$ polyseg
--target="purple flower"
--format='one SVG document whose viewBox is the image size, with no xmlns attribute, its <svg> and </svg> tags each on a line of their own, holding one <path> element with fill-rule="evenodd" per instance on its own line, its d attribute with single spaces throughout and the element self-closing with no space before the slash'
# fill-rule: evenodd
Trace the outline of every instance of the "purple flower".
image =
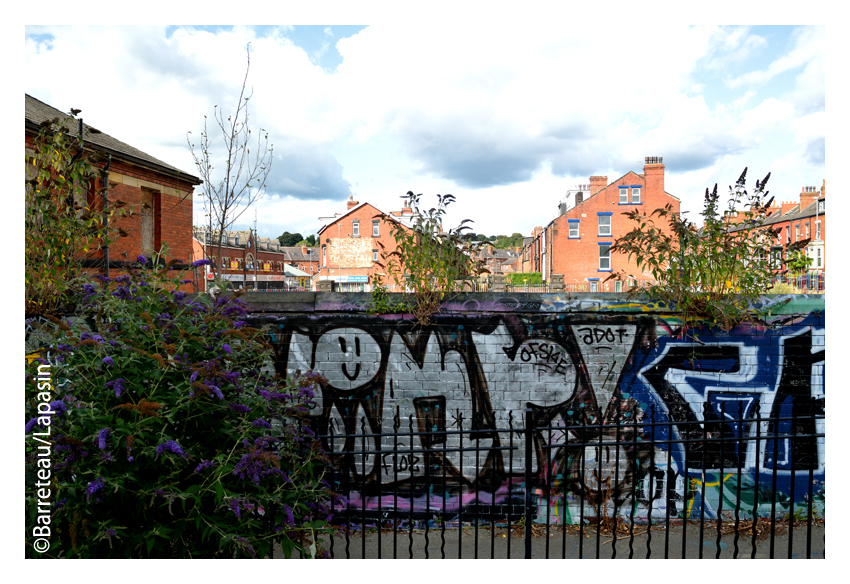
<svg viewBox="0 0 850 584">
<path fill-rule="evenodd" d="M 241 519 L 240 499 L 234 499 L 229 503 L 229 507 L 231 511 L 235 514 L 237 518 Z"/>
<path fill-rule="evenodd" d="M 223 400 L 224 396 L 219 387 L 218 387 L 214 385 L 209 385 L 211 391 L 218 399 Z"/>
<path fill-rule="evenodd" d="M 114 361 L 111 357 L 107 356 L 108 357 L 104 357 L 102 361 L 105 366 L 110 367 L 114 366 Z"/>
<path fill-rule="evenodd" d="M 230 403 L 229 405 L 231 409 L 235 412 L 243 413 L 247 413 L 250 412 L 250 408 L 242 404 Z"/>
<path fill-rule="evenodd" d="M 286 519 L 283 524 L 289 526 L 294 526 L 295 522 L 293 512 L 291 508 L 284 503 L 283 508 L 286 515 Z"/>
<path fill-rule="evenodd" d="M 242 320 L 238 320 L 233 323 L 233 328 L 237 329 L 241 328 L 247 324 L 247 322 Z"/>
<path fill-rule="evenodd" d="M 146 264 L 147 262 L 147 258 L 143 255 L 140 254 L 137 258 L 137 261 L 141 264 Z"/>
<path fill-rule="evenodd" d="M 106 447 L 106 441 L 110 433 L 110 428 L 104 428 L 99 431 L 98 438 L 98 448 L 103 451 Z"/>
<path fill-rule="evenodd" d="M 120 397 L 121 393 L 126 389 L 123 384 L 127 381 L 123 378 L 119 378 L 105 384 L 105 386 L 110 389 L 113 389 L 116 397 Z"/>
<path fill-rule="evenodd" d="M 102 478 L 97 478 L 96 480 L 89 483 L 87 487 L 85 492 L 86 494 L 87 502 L 90 502 L 92 497 L 94 496 L 102 490 L 105 484 Z M 95 497 L 96 502 L 99 501 L 99 497 Z"/>
<path fill-rule="evenodd" d="M 202 259 L 192 262 L 191 266 L 195 268 L 200 267 L 207 265 L 211 265 L 212 263 L 210 260 L 206 259 Z"/>
<path fill-rule="evenodd" d="M 39 418 L 34 418 L 27 422 L 27 423 L 25 427 L 25 434 L 29 434 L 35 427 L 38 423 Z"/>
<path fill-rule="evenodd" d="M 57 412 L 57 415 L 63 415 L 67 410 L 67 405 L 65 401 L 59 400 L 54 401 L 49 403 L 49 405 L 51 410 Z"/>
<path fill-rule="evenodd" d="M 190 382 L 195 382 L 197 379 L 199 375 L 200 370 L 196 368 L 190 376 Z"/>
<path fill-rule="evenodd" d="M 164 452 L 169 452 L 180 456 L 187 459 L 187 455 L 183 451 L 176 441 L 172 440 L 169 440 L 157 446 L 156 453 L 157 457 Z"/>
<path fill-rule="evenodd" d="M 204 460 L 197 466 L 193 473 L 196 474 L 202 471 L 216 466 L 216 463 L 212 461 Z"/>
<path fill-rule="evenodd" d="M 272 428 L 271 424 L 261 418 L 260 418 L 253 421 L 253 425 L 254 427 L 270 429 Z"/>
<path fill-rule="evenodd" d="M 226 354 L 230 355 L 231 353 L 231 349 L 229 345 L 230 344 L 224 343 L 222 346 L 222 348 L 225 352 Z"/>
</svg>

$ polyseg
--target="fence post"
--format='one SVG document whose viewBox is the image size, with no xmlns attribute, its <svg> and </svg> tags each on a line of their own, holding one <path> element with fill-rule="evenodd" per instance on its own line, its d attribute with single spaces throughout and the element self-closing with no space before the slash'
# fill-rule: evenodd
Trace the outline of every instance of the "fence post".
<svg viewBox="0 0 850 584">
<path fill-rule="evenodd" d="M 531 483 L 532 453 L 532 424 L 531 419 L 532 409 L 527 406 L 525 412 L 525 461 L 524 466 L 525 494 L 524 527 L 525 559 L 530 559 L 532 555 L 531 546 L 532 528 L 532 487 Z"/>
</svg>

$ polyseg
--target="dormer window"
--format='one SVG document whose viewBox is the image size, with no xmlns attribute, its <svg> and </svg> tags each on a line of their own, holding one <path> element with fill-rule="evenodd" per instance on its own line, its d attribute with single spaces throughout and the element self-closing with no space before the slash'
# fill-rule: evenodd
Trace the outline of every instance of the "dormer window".
<svg viewBox="0 0 850 584">
<path fill-rule="evenodd" d="M 240 240 L 239 235 L 236 235 L 235 238 L 235 245 L 239 246 L 240 244 Z"/>
</svg>

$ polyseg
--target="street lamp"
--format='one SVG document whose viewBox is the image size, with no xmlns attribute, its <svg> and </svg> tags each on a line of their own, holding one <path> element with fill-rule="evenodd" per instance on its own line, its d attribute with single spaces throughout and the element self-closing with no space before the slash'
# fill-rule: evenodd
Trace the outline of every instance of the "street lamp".
<svg viewBox="0 0 850 584">
<path fill-rule="evenodd" d="M 339 269 L 338 277 L 341 277 L 341 242 L 340 229 L 340 225 L 338 222 L 338 271 Z M 342 215 L 342 213 L 334 213 L 334 215 L 329 217 L 319 217 L 318 220 L 323 221 L 335 221 L 336 217 Z"/>
</svg>

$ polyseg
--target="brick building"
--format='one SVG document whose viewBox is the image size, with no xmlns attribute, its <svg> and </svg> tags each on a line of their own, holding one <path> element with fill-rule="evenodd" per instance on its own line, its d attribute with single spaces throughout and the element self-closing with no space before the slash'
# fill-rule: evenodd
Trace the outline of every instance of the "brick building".
<svg viewBox="0 0 850 584">
<path fill-rule="evenodd" d="M 639 282 L 650 279 L 649 275 L 641 273 L 634 262 L 621 255 L 613 254 L 609 251 L 615 240 L 633 229 L 634 224 L 622 214 L 634 210 L 649 213 L 670 203 L 674 212 L 680 212 L 680 200 L 664 190 L 664 166 L 662 157 L 646 157 L 643 173 L 629 172 L 609 184 L 606 176 L 591 176 L 589 184 L 568 193 L 567 197 L 559 206 L 559 215 L 545 227 L 536 227 L 532 233 L 531 241 L 523 245 L 521 264 L 524 272 L 540 272 L 546 281 L 553 274 L 563 274 L 566 291 L 612 292 L 624 291 L 634 282 L 604 281 L 612 272 L 624 271 Z"/>
<path fill-rule="evenodd" d="M 387 221 L 377 218 L 382 212 L 371 204 L 354 201 L 352 195 L 347 202 L 347 211 L 326 224 L 319 230 L 317 238 L 320 244 L 320 259 L 319 272 L 315 279 L 319 281 L 332 281 L 332 291 L 353 292 L 371 292 L 375 274 L 380 274 L 384 283 L 392 292 L 397 290 L 391 276 L 384 269 L 376 265 L 382 261 L 382 252 L 391 253 L 396 247 Z M 403 225 L 409 227 L 413 212 L 405 199 L 402 209 L 388 214 Z"/>
<path fill-rule="evenodd" d="M 202 183 L 197 177 L 180 170 L 102 132 L 84 124 L 84 133 L 87 147 L 105 155 L 110 155 L 108 200 L 111 205 L 120 201 L 132 206 L 133 214 L 119 219 L 117 226 L 129 235 L 116 239 L 109 249 L 110 266 L 119 267 L 123 262 L 132 261 L 141 253 L 147 256 L 167 245 L 167 258 L 189 263 L 193 255 L 192 233 L 193 187 Z M 25 95 L 25 148 L 32 148 L 41 123 L 56 118 L 72 119 L 69 115 L 29 95 Z M 99 250 L 96 257 L 103 259 L 103 250 Z"/>
<path fill-rule="evenodd" d="M 787 201 L 774 204 L 763 224 L 779 231 L 774 241 L 770 242 L 770 254 L 774 261 L 774 268 L 777 272 L 786 270 L 785 262 L 794 250 L 805 249 L 812 262 L 809 272 L 825 273 L 825 178 L 820 189 L 814 186 L 803 187 L 799 196 L 799 201 Z M 744 213 L 732 214 L 728 219 L 734 224 L 744 219 Z M 732 227 L 733 231 L 742 228 Z"/>
<path fill-rule="evenodd" d="M 221 266 L 222 279 L 228 280 L 234 288 L 264 291 L 306 290 L 312 289 L 311 277 L 318 272 L 319 262 L 318 249 L 305 246 L 289 247 L 281 246 L 277 239 L 264 237 L 255 237 L 252 231 L 228 231 L 222 242 L 220 263 L 218 255 L 217 238 L 209 236 L 209 229 L 201 227 L 194 227 L 194 236 L 196 251 L 195 259 L 208 258 L 217 266 Z M 207 266 L 201 278 L 209 282 L 213 277 L 213 271 Z"/>
</svg>

